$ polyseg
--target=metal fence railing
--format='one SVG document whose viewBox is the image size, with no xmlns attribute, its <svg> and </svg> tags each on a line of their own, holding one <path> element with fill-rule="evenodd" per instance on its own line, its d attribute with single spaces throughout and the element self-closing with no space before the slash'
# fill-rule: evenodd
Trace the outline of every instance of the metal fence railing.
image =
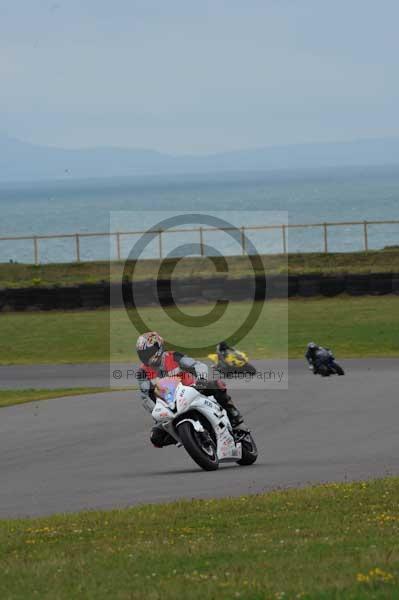
<svg viewBox="0 0 399 600">
<path fill-rule="evenodd" d="M 355 249 L 367 251 L 373 248 L 369 242 L 369 227 L 374 226 L 399 225 L 399 220 L 382 220 L 368 221 L 327 222 L 319 223 L 255 225 L 240 227 L 240 244 L 242 254 L 246 254 L 248 241 L 251 232 L 267 231 L 274 230 L 280 231 L 280 240 L 279 247 L 274 252 L 286 254 L 290 251 L 288 237 L 288 232 L 292 230 L 308 230 L 312 228 L 320 230 L 320 245 L 318 251 L 326 253 L 330 252 L 330 228 L 338 228 L 359 227 L 358 234 L 359 247 Z M 73 247 L 73 262 L 81 262 L 81 240 L 88 238 L 108 238 L 114 241 L 115 257 L 118 261 L 126 257 L 123 256 L 121 242 L 125 236 L 138 236 L 146 234 L 146 231 L 119 231 L 115 232 L 91 232 L 25 236 L 10 236 L 0 237 L 0 242 L 8 242 L 8 251 L 12 242 L 27 242 L 31 248 L 30 254 L 31 260 L 21 262 L 31 262 L 37 265 L 41 263 L 40 242 L 47 240 L 71 240 Z M 156 231 L 158 242 L 157 258 L 162 258 L 164 254 L 163 247 L 164 237 L 172 233 L 187 233 L 195 235 L 198 241 L 199 253 L 202 257 L 206 255 L 206 247 L 205 240 L 207 233 L 222 231 L 229 232 L 234 228 L 225 228 L 217 229 L 210 227 L 200 227 L 198 228 L 179 228 Z M 7 257 L 0 254 L 0 262 L 6 262 L 14 260 L 8 255 Z M 399 228 L 395 244 L 399 245 Z M 92 256 L 89 260 L 100 260 L 98 256 Z M 45 262 L 67 262 L 57 260 Z M 191 243 L 194 238 L 190 234 Z M 301 251 L 305 252 L 310 250 L 302 249 Z"/>
</svg>

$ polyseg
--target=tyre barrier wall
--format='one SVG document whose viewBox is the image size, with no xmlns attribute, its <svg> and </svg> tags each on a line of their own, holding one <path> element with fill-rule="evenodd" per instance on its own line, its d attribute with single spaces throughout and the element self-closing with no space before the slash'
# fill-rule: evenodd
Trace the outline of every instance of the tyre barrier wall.
<svg viewBox="0 0 399 600">
<path fill-rule="evenodd" d="M 101 307 L 146 306 L 162 304 L 169 305 L 174 303 L 213 302 L 217 300 L 251 300 L 256 294 L 256 281 L 251 277 L 233 280 L 223 278 L 201 279 L 188 279 L 172 282 L 168 280 L 154 281 L 140 281 L 134 284 L 134 301 L 129 283 L 120 284 L 103 282 L 96 284 L 89 284 L 67 287 L 0 288 L 0 311 L 48 310 L 93 309 Z M 399 274 L 349 275 L 332 276 L 302 275 L 271 275 L 266 278 L 266 299 L 293 297 L 335 296 L 344 293 L 354 296 L 367 295 L 399 294 Z M 262 286 L 262 279 L 257 283 Z"/>
</svg>

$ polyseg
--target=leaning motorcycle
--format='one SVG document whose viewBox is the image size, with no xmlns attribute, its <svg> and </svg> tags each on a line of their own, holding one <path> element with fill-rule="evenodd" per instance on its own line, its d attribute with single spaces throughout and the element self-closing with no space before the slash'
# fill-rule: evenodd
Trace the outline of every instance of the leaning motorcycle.
<svg viewBox="0 0 399 600">
<path fill-rule="evenodd" d="M 341 376 L 343 376 L 345 373 L 343 369 L 335 360 L 335 358 L 331 351 L 326 350 L 324 355 L 318 359 L 317 364 L 313 368 L 314 375 L 319 374 L 323 377 L 327 377 L 335 374 Z"/>
<path fill-rule="evenodd" d="M 222 374 L 227 375 L 244 373 L 242 374 L 255 375 L 256 373 L 256 368 L 249 363 L 248 356 L 245 352 L 234 350 L 230 350 L 222 357 L 215 353 L 213 354 L 209 354 L 208 357 L 213 363 L 213 368 Z"/>
<path fill-rule="evenodd" d="M 212 396 L 208 397 L 204 396 L 195 387 L 183 385 L 179 379 L 171 377 L 159 379 L 155 388 L 156 402 L 152 412 L 153 419 L 175 440 L 177 445 L 182 445 L 193 460 L 203 469 L 209 471 L 218 469 L 220 462 L 235 462 L 241 465 L 249 465 L 255 462 L 258 456 L 256 444 L 249 430 L 243 426 L 238 430 L 233 430 L 226 412 Z"/>
</svg>

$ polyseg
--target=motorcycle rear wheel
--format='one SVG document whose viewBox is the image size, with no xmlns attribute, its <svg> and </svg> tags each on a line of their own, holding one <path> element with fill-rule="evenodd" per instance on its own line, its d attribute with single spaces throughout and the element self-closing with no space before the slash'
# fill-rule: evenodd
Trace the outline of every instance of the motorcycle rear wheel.
<svg viewBox="0 0 399 600">
<path fill-rule="evenodd" d="M 330 369 L 325 365 L 320 365 L 317 369 L 317 374 L 319 374 L 323 377 L 328 377 L 331 373 Z"/>
<path fill-rule="evenodd" d="M 243 371 L 247 374 L 251 375 L 255 375 L 257 373 L 256 369 L 252 364 L 248 363 L 243 367 Z"/>
<path fill-rule="evenodd" d="M 198 433 L 190 422 L 186 421 L 177 425 L 177 427 L 180 439 L 185 449 L 192 459 L 203 469 L 207 471 L 217 470 L 219 466 L 219 459 L 218 459 L 216 447 L 212 440 L 209 445 L 205 446 L 201 440 L 200 433 Z"/>
<path fill-rule="evenodd" d="M 345 375 L 345 373 L 341 366 L 335 362 L 333 364 L 335 370 L 337 374 L 337 375 L 341 376 Z"/>
</svg>

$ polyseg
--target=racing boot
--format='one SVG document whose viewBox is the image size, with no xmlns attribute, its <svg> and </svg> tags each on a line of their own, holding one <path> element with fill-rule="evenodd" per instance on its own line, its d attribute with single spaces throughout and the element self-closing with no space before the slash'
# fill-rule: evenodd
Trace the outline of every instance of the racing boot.
<svg viewBox="0 0 399 600">
<path fill-rule="evenodd" d="M 164 430 L 162 426 L 158 425 L 154 425 L 151 431 L 150 439 L 153 445 L 157 448 L 161 448 L 168 445 L 176 444 L 176 441 Z"/>
<path fill-rule="evenodd" d="M 231 396 L 227 392 L 225 383 L 221 379 L 213 381 L 208 381 L 205 388 L 200 391 L 206 396 L 213 395 L 216 400 L 226 411 L 233 429 L 239 427 L 243 422 L 243 417 L 239 411 L 231 401 Z"/>
<path fill-rule="evenodd" d="M 232 403 L 230 399 L 225 405 L 224 407 L 226 411 L 233 429 L 239 428 L 239 427 L 243 422 L 243 417 L 240 412 L 233 403 Z"/>
</svg>

